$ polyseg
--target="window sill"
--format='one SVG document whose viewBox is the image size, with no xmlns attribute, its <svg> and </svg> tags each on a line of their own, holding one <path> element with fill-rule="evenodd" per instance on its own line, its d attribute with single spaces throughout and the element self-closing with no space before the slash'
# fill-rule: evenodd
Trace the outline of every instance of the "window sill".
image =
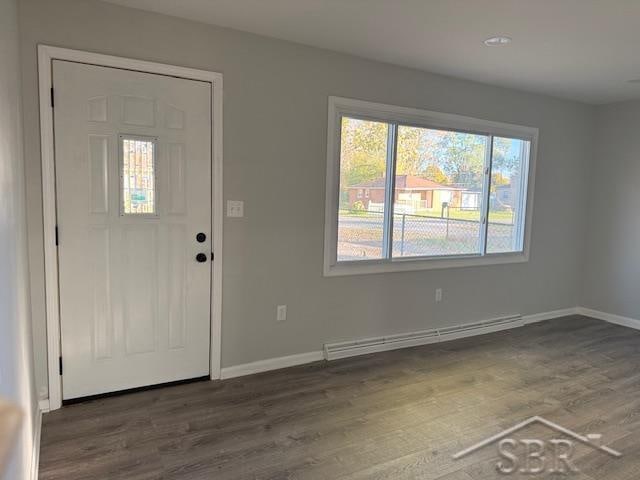
<svg viewBox="0 0 640 480">
<path fill-rule="evenodd" d="M 528 262 L 530 256 L 525 252 L 481 255 L 422 258 L 407 258 L 388 260 L 374 260 L 342 262 L 332 265 L 324 265 L 324 277 L 326 277 L 372 274 L 413 271 L 458 268 L 497 265 Z"/>
</svg>

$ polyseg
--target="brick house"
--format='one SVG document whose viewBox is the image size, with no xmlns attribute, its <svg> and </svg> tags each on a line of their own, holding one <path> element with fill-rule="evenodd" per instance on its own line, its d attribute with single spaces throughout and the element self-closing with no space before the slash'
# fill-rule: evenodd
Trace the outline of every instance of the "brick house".
<svg viewBox="0 0 640 480">
<path fill-rule="evenodd" d="M 443 202 L 447 202 L 452 207 L 460 206 L 463 188 L 440 184 L 431 180 L 411 175 L 396 175 L 395 197 L 394 201 L 396 208 L 401 205 L 409 214 L 419 210 L 440 210 Z M 351 209 L 360 201 L 366 210 L 376 210 L 380 204 L 384 204 L 385 198 L 385 178 L 381 178 L 348 187 L 348 204 Z"/>
</svg>

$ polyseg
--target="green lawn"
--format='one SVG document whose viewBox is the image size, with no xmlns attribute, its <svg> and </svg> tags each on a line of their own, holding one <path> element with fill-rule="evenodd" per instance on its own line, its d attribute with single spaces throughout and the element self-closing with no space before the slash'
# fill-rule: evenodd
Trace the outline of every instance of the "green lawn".
<svg viewBox="0 0 640 480">
<path fill-rule="evenodd" d="M 449 218 L 454 219 L 474 221 L 480 221 L 480 212 L 468 210 L 450 209 L 449 214 Z M 512 212 L 506 211 L 494 211 L 490 213 L 490 221 L 493 223 L 513 224 L 514 216 Z M 344 216 L 358 216 L 363 217 L 376 215 L 381 216 L 381 213 L 375 213 L 364 211 L 354 211 L 346 209 L 340 209 L 339 215 Z M 440 217 L 442 213 L 438 210 L 431 210 L 425 210 L 419 211 L 415 214 L 418 215 L 432 217 Z"/>
<path fill-rule="evenodd" d="M 449 218 L 455 219 L 479 221 L 480 217 L 480 211 L 474 211 L 451 209 L 449 213 Z M 514 220 L 514 216 L 512 212 L 506 211 L 494 211 L 490 213 L 489 218 L 490 222 L 503 223 L 508 224 L 512 224 Z"/>
</svg>

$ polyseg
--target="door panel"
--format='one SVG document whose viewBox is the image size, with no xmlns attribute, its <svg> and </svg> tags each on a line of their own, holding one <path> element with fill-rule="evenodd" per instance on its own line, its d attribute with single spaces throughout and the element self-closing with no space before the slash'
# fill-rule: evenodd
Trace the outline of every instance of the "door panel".
<svg viewBox="0 0 640 480">
<path fill-rule="evenodd" d="M 52 63 L 56 103 L 54 108 L 57 206 L 59 237 L 60 308 L 63 363 L 63 399 L 68 399 L 208 375 L 209 371 L 211 261 L 196 263 L 197 253 L 211 253 L 211 83 L 57 60 Z M 204 243 L 195 241 L 198 232 L 207 234 Z"/>
</svg>

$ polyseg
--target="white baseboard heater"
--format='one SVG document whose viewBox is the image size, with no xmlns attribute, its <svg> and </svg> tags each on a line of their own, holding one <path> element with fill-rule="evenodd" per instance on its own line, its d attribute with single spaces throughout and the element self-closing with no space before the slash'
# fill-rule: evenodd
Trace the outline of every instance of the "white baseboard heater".
<svg viewBox="0 0 640 480">
<path fill-rule="evenodd" d="M 333 360 L 372 353 L 442 342 L 471 336 L 480 335 L 523 326 L 525 323 L 521 315 L 515 315 L 483 321 L 454 326 L 379 337 L 345 342 L 333 343 L 324 345 L 324 355 L 326 360 Z"/>
</svg>

